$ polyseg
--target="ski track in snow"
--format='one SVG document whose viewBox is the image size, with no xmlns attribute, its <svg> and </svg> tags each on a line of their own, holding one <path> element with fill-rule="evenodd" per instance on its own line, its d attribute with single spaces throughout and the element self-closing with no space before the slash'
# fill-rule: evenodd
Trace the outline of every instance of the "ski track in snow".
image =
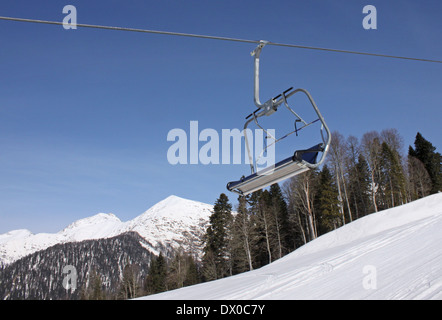
<svg viewBox="0 0 442 320">
<path fill-rule="evenodd" d="M 205 299 L 212 300 L 275 299 L 442 299 L 442 192 L 408 204 L 366 216 L 321 237 L 309 243 L 290 254 L 260 269 L 218 280 L 142 298 L 140 299 Z M 375 280 L 376 288 L 364 286 L 364 280 L 373 275 Z"/>
</svg>

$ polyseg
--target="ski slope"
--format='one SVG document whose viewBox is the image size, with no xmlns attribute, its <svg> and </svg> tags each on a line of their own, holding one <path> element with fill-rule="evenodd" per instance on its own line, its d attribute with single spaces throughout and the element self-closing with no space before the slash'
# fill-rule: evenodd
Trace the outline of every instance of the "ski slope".
<svg viewBox="0 0 442 320">
<path fill-rule="evenodd" d="M 442 192 L 405 205 L 366 216 L 320 237 L 281 259 L 260 269 L 219 280 L 141 298 L 146 299 L 212 300 L 273 299 L 442 299 Z"/>
</svg>

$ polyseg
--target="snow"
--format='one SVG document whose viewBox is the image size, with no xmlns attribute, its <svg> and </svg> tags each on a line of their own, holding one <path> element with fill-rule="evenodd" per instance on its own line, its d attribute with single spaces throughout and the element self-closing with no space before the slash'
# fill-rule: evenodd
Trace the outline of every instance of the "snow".
<svg viewBox="0 0 442 320">
<path fill-rule="evenodd" d="M 32 235 L 32 234 L 29 230 L 23 229 L 19 229 L 21 230 L 14 230 L 1 235 L 0 236 L 0 244 L 7 243 L 8 241 L 12 241 L 16 239 L 26 238 L 27 237 Z"/>
<path fill-rule="evenodd" d="M 117 235 L 122 224 L 121 220 L 113 214 L 98 213 L 97 215 L 83 219 L 81 219 L 71 224 L 66 228 L 59 232 L 57 235 L 64 238 L 64 242 L 73 242 L 86 240 L 93 239 L 97 239 L 109 237 L 115 235 Z"/>
<path fill-rule="evenodd" d="M 148 249 L 157 254 L 156 245 L 177 247 L 181 246 L 186 250 L 194 250 L 197 254 L 201 254 L 201 246 L 192 242 L 206 230 L 213 206 L 207 204 L 174 196 L 170 196 L 153 206 L 145 212 L 132 220 L 123 223 L 118 217 L 111 213 L 101 213 L 76 221 L 57 233 L 47 233 L 33 234 L 27 230 L 16 230 L 0 235 L 0 264 L 9 264 L 27 255 L 60 243 L 75 242 L 113 237 L 123 233 L 132 231 L 137 232 L 148 242 L 153 246 Z"/>
<path fill-rule="evenodd" d="M 197 300 L 286 299 L 442 299 L 442 192 L 398 207 L 366 216 L 318 238 L 279 260 L 262 268 L 234 276 L 218 280 L 142 298 L 140 299 Z"/>
<path fill-rule="evenodd" d="M 170 196 L 155 205 L 145 212 L 128 223 L 126 227 L 126 231 L 136 231 L 144 238 L 154 245 L 161 243 L 164 245 L 173 245 L 177 243 L 181 244 L 185 247 L 194 246 L 200 237 L 202 232 L 205 232 L 209 219 L 213 209 L 212 205 L 185 199 L 174 196 Z"/>
</svg>

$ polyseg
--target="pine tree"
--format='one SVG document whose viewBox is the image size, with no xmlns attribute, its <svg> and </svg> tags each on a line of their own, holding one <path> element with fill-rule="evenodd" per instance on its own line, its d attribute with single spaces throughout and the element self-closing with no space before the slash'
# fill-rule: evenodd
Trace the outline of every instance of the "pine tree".
<svg viewBox="0 0 442 320">
<path fill-rule="evenodd" d="M 227 196 L 223 192 L 215 203 L 213 212 L 209 219 L 209 225 L 205 237 L 205 242 L 203 262 L 206 271 L 205 274 L 208 280 L 218 279 L 227 275 L 229 254 L 228 250 L 229 246 L 229 235 L 227 231 L 231 224 L 232 220 L 232 216 L 231 211 L 232 207 Z"/>
<path fill-rule="evenodd" d="M 187 265 L 186 276 L 184 282 L 184 286 L 188 286 L 197 284 L 201 282 L 201 278 L 199 270 L 198 265 L 195 260 L 191 255 L 188 255 L 186 259 L 187 261 Z"/>
<path fill-rule="evenodd" d="M 334 180 L 326 164 L 322 170 L 319 175 L 319 181 L 317 187 L 317 193 L 315 201 L 315 208 L 319 235 L 323 234 L 335 229 L 343 224 L 339 208 L 338 192 L 333 180 Z"/>
<path fill-rule="evenodd" d="M 105 295 L 102 282 L 101 277 L 96 271 L 95 269 L 92 269 L 91 273 L 89 277 L 89 285 L 85 295 L 86 300 L 103 300 L 105 299 Z"/>
<path fill-rule="evenodd" d="M 145 281 L 145 290 L 147 294 L 153 294 L 162 292 L 167 290 L 166 280 L 167 274 L 167 265 L 164 257 L 161 252 L 160 255 L 156 258 L 153 257 L 150 264 L 148 274 Z"/>
<path fill-rule="evenodd" d="M 406 201 L 406 195 L 405 178 L 401 164 L 399 155 L 396 151 L 391 149 L 387 143 L 383 142 L 381 146 L 380 163 L 380 182 L 384 200 L 384 208 L 388 208 L 405 203 Z"/>
<path fill-rule="evenodd" d="M 350 180 L 353 185 L 354 194 L 352 203 L 354 203 L 356 213 L 356 218 L 364 216 L 370 213 L 369 209 L 370 207 L 370 201 L 369 197 L 370 193 L 370 179 L 369 168 L 367 163 L 363 155 L 359 153 L 358 159 L 353 171 L 351 173 L 351 180 Z"/>
<path fill-rule="evenodd" d="M 437 149 L 418 132 L 416 136 L 414 144 L 416 148 L 409 147 L 409 155 L 418 159 L 423 163 L 431 179 L 432 185 L 430 192 L 432 194 L 436 193 L 442 189 L 442 164 L 441 166 L 442 157 L 440 153 L 435 151 Z"/>
</svg>

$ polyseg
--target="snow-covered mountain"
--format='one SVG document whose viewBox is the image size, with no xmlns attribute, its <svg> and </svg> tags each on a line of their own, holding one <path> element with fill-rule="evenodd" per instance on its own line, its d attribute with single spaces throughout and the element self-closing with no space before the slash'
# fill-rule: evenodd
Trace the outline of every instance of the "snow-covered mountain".
<svg viewBox="0 0 442 320">
<path fill-rule="evenodd" d="M 171 196 L 159 202 L 144 213 L 132 220 L 126 223 L 121 232 L 127 232 L 132 231 L 136 232 L 155 247 L 159 245 L 176 247 L 178 245 L 189 251 L 198 252 L 202 251 L 201 237 L 205 232 L 209 222 L 209 218 L 212 213 L 213 205 L 185 199 L 175 196 Z"/>
<path fill-rule="evenodd" d="M 100 213 L 96 215 L 76 221 L 57 233 L 45 233 L 33 234 L 27 230 L 16 230 L 0 235 L 0 264 L 9 264 L 27 255 L 61 243 L 77 242 L 86 240 L 107 239 L 128 232 L 137 232 L 146 242 L 151 244 L 150 251 L 156 253 L 158 247 L 165 247 L 169 246 L 176 247 L 181 246 L 186 250 L 192 250 L 197 253 L 201 251 L 200 241 L 201 235 L 205 232 L 213 205 L 185 199 L 172 195 L 156 204 L 133 220 L 123 222 L 113 214 Z"/>
<path fill-rule="evenodd" d="M 366 216 L 312 241 L 281 259 L 260 269 L 240 274 L 235 276 L 146 297 L 141 299 L 208 299 L 213 300 L 254 299 L 442 299 L 442 192 L 411 203 Z"/>
<path fill-rule="evenodd" d="M 95 277 L 99 276 L 108 299 L 125 298 L 126 291 L 122 290 L 124 269 L 134 270 L 133 277 L 137 283 L 143 283 L 146 276 L 152 256 L 151 252 L 148 248 L 149 244 L 137 233 L 129 232 L 109 238 L 57 244 L 46 249 L 32 253 L 0 269 L 0 300 L 62 300 L 66 299 L 73 300 L 85 298 L 92 292 L 91 286 Z M 66 266 L 75 267 L 77 290 L 67 292 L 62 284 L 66 275 L 63 271 Z"/>
</svg>

